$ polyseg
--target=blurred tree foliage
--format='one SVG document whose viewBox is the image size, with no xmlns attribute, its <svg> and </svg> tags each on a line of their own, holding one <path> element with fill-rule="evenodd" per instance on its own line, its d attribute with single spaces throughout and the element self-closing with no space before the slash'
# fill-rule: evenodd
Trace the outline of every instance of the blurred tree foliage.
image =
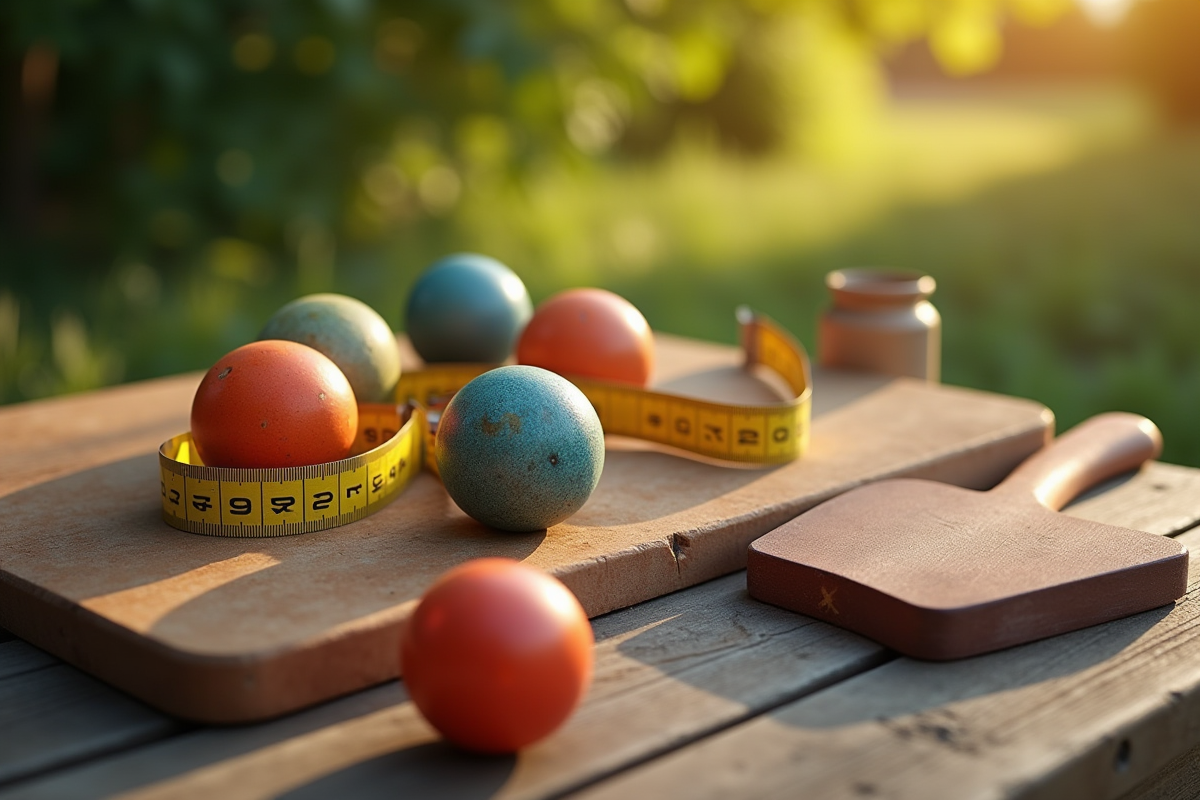
<svg viewBox="0 0 1200 800">
<path fill-rule="evenodd" d="M 959 73 L 987 66 L 1000 49 L 998 26 L 1005 13 L 1033 22 L 1050 19 L 1065 0 L 643 0 L 564 0 L 499 3 L 488 0 L 213 0 L 207 3 L 172 0 L 10 0 L 1 7 L 8 139 L 3 244 L 9 254 L 47 247 L 67 271 L 84 272 L 123 256 L 164 266 L 204 251 L 229 271 L 253 274 L 266 251 L 291 248 L 300 268 L 320 273 L 339 239 L 365 240 L 399 224 L 450 213 L 461 193 L 542 159 L 591 157 L 614 149 L 653 153 L 692 120 L 709 125 L 723 141 L 758 151 L 787 143 L 794 106 L 801 110 L 800 138 L 819 139 L 824 121 L 872 100 L 879 87 L 871 58 L 878 49 L 927 35 L 946 68 Z"/>
<path fill-rule="evenodd" d="M 585 168 L 599 159 L 653 157 L 681 137 L 700 137 L 753 153 L 788 147 L 816 158 L 845 156 L 869 127 L 883 88 L 877 57 L 887 49 L 924 37 L 947 70 L 957 74 L 984 69 L 997 59 L 1004 21 L 1049 22 L 1069 0 L 353 0 L 8 0 L 0 5 L 0 89 L 3 207 L 0 223 L 0 403 L 205 364 L 215 343 L 246 335 L 251 303 L 279 302 L 279 294 L 334 289 L 334 265 L 351 258 L 383 259 L 401 241 L 418 241 L 440 227 L 453 243 L 456 216 L 472 197 L 503 215 L 502 195 L 549 164 Z M 166 355 L 131 363 L 118 321 L 171 295 L 198 293 L 196 317 L 177 321 L 182 333 Z"/>
</svg>

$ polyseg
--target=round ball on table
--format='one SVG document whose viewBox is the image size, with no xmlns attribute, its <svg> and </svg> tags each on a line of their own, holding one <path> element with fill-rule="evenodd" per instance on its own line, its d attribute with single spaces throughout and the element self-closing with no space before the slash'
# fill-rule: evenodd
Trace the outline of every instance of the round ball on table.
<svg viewBox="0 0 1200 800">
<path fill-rule="evenodd" d="M 557 373 L 644 386 L 649 382 L 654 366 L 653 336 L 649 325 L 639 310 L 627 300 L 609 291 L 593 288 L 567 289 L 540 304 L 522 334 L 517 347 L 518 363 L 541 367 Z"/>
<path fill-rule="evenodd" d="M 495 259 L 477 254 L 459 254 L 446 257 L 432 264 L 415 284 L 409 296 L 406 309 L 406 331 L 419 355 L 427 362 L 473 362 L 500 363 L 510 356 L 516 339 L 532 314 L 532 302 L 522 281 L 512 270 Z"/>
<path fill-rule="evenodd" d="M 506 366 L 486 372 L 468 383 L 454 395 L 439 419 L 436 440 L 436 457 L 440 476 L 449 495 L 469 516 L 493 528 L 522 533 L 545 529 L 571 516 L 583 506 L 599 481 L 604 462 L 603 431 L 593 406 L 576 386 L 554 373 L 531 366 Z"/>
<path fill-rule="evenodd" d="M 197 390 L 191 410 L 191 434 L 200 457 L 207 466 L 246 468 L 276 468 L 313 465 L 347 458 L 356 437 L 358 422 L 358 407 L 348 380 L 333 362 L 315 349 L 292 341 L 272 340 L 249 343 L 225 355 L 206 373 Z"/>
<path fill-rule="evenodd" d="M 391 399 L 401 374 L 400 352 L 394 333 L 384 319 L 372 308 L 359 300 L 339 294 L 313 294 L 295 300 L 281 307 L 268 321 L 259 336 L 259 340 L 289 340 L 310 346 L 331 359 L 345 374 L 359 402 L 385 402 Z"/>
<path fill-rule="evenodd" d="M 487 558 L 472 560 L 447 572 L 426 592 L 403 628 L 400 652 L 403 678 L 416 707 L 447 739 L 471 750 L 496 753 L 514 752 L 547 736 L 567 719 L 589 686 L 593 667 L 593 633 L 585 613 L 574 595 L 557 579 L 511 559 Z"/>
</svg>

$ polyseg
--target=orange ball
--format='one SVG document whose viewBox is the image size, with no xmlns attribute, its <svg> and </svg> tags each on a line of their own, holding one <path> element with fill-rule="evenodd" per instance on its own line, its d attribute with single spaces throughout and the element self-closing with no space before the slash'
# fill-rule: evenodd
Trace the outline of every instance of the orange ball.
<svg viewBox="0 0 1200 800">
<path fill-rule="evenodd" d="M 609 291 L 593 288 L 567 290 L 550 298 L 539 306 L 522 334 L 517 347 L 517 359 L 520 364 L 540 367 L 557 373 L 644 386 L 649 382 L 654 362 L 653 337 L 646 319 L 629 301 Z"/>
<path fill-rule="evenodd" d="M 555 578 L 509 558 L 483 558 L 467 562 L 447 572 L 424 595 L 402 630 L 400 654 L 403 678 L 412 699 L 424 717 L 449 740 L 465 748 L 481 752 L 510 753 L 537 742 L 557 729 L 571 714 L 590 684 L 593 668 L 593 631 L 584 611 L 573 594 Z"/>
<path fill-rule="evenodd" d="M 346 377 L 330 359 L 311 347 L 287 340 L 269 340 L 250 343 L 223 356 L 205 375 L 195 395 L 191 412 L 191 433 L 197 450 L 206 465 L 221 467 L 270 468 L 311 465 L 347 458 L 356 436 L 358 421 L 357 401 Z"/>
</svg>

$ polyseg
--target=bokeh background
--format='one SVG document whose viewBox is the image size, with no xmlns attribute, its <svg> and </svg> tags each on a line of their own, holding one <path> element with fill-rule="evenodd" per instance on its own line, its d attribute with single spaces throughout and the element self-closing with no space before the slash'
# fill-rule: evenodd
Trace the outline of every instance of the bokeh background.
<svg viewBox="0 0 1200 800">
<path fill-rule="evenodd" d="M 252 338 L 275 308 L 302 293 L 338 290 L 369 302 L 400 331 L 406 292 L 424 267 L 443 254 L 471 249 L 502 259 L 524 278 L 536 302 L 571 285 L 600 285 L 629 297 L 659 330 L 733 343 L 735 305 L 746 302 L 790 327 L 812 350 L 827 270 L 853 266 L 901 267 L 933 274 L 944 322 L 944 381 L 1038 399 L 1056 411 L 1061 429 L 1104 409 L 1146 413 L 1165 431 L 1166 460 L 1200 466 L 1200 312 L 1200 50 L 1197 0 L 206 0 L 8 0 L 0 6 L 3 216 L 0 220 L 0 402 L 9 403 L 196 369 Z"/>
</svg>

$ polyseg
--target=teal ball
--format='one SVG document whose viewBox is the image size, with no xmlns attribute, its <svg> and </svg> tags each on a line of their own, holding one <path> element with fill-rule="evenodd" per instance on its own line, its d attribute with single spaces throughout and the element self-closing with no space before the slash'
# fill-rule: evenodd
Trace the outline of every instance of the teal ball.
<svg viewBox="0 0 1200 800">
<path fill-rule="evenodd" d="M 346 376 L 358 402 L 387 402 L 392 400 L 401 372 L 400 352 L 394 333 L 384 319 L 371 307 L 359 300 L 339 294 L 314 294 L 299 298 L 280 308 L 267 322 L 258 338 L 296 341 L 320 351 L 338 366 Z"/>
<path fill-rule="evenodd" d="M 510 356 L 520 333 L 532 315 L 532 301 L 521 279 L 509 268 L 495 259 L 475 254 L 455 254 L 437 261 L 424 272 L 411 290 L 406 307 L 406 331 L 416 351 L 427 362 L 470 362 L 501 363 Z"/>
<path fill-rule="evenodd" d="M 524 532 L 545 529 L 567 518 L 582 507 L 598 483 L 604 464 L 603 429 L 592 405 L 577 387 L 554 373 L 532 366 L 511 366 L 494 369 L 474 379 L 454 395 L 439 419 L 436 438 L 436 455 L 439 472 L 448 494 L 468 515 L 485 524 L 505 531 Z"/>
</svg>

